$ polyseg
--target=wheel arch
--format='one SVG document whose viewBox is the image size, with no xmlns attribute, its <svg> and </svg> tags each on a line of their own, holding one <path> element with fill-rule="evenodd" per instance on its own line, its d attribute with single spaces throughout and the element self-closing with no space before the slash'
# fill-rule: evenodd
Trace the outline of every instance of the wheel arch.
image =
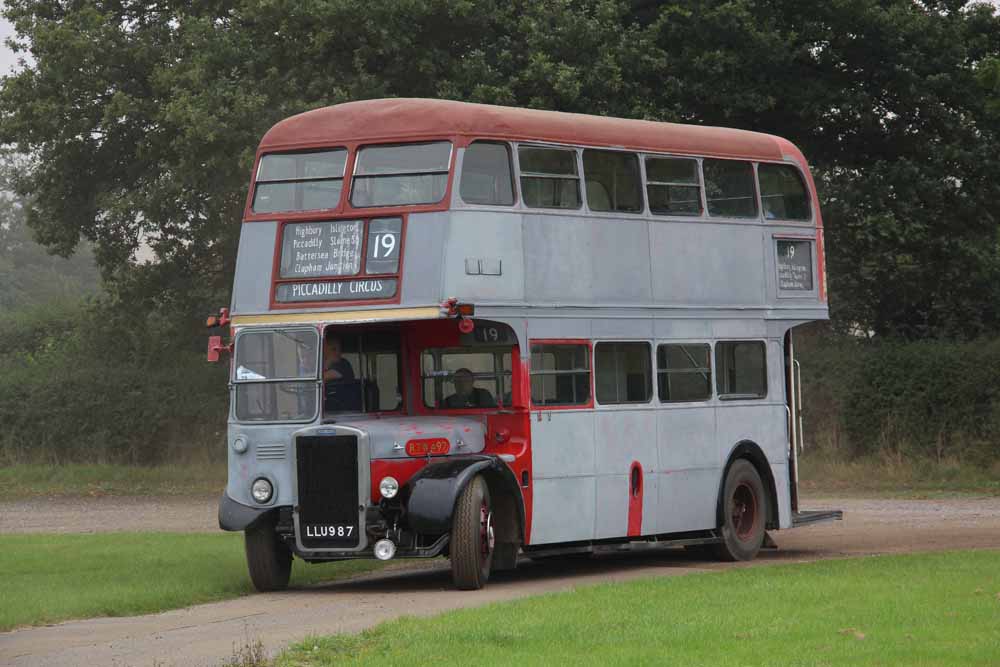
<svg viewBox="0 0 1000 667">
<path fill-rule="evenodd" d="M 745 459 L 753 465 L 765 486 L 768 496 L 768 513 L 766 518 L 765 529 L 775 529 L 779 527 L 779 516 L 777 498 L 777 489 L 770 465 L 762 449 L 754 442 L 750 440 L 742 440 L 734 445 L 730 453 L 720 479 L 717 500 L 717 525 L 722 526 L 724 519 L 723 515 L 725 504 L 725 482 L 730 468 L 736 460 Z"/>
</svg>

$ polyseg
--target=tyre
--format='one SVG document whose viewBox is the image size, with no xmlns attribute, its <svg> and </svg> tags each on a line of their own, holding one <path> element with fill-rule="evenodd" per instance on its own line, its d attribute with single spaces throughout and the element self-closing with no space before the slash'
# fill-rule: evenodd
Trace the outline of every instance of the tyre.
<svg viewBox="0 0 1000 667">
<path fill-rule="evenodd" d="M 282 590 L 287 587 L 291 573 L 292 554 L 289 548 L 279 539 L 273 523 L 266 521 L 245 531 L 245 550 L 250 578 L 256 590 L 262 592 Z"/>
<path fill-rule="evenodd" d="M 478 475 L 460 492 L 453 514 L 450 547 L 451 568 L 454 585 L 461 590 L 474 590 L 482 588 L 488 580 L 491 569 L 495 542 L 492 509 L 488 487 L 482 476 Z"/>
<path fill-rule="evenodd" d="M 762 545 L 765 535 L 765 524 L 768 508 L 765 487 L 756 469 L 748 460 L 738 459 L 730 466 L 724 482 L 723 497 L 723 511 L 721 531 L 722 543 L 716 546 L 716 553 L 721 560 L 730 561 L 746 561 L 755 558 Z"/>
</svg>

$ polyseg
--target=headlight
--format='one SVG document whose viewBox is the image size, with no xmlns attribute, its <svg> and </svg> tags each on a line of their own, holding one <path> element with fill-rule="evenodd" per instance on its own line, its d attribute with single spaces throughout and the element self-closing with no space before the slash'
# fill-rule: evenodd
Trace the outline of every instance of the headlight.
<svg viewBox="0 0 1000 667">
<path fill-rule="evenodd" d="M 237 436 L 232 443 L 232 449 L 237 453 L 241 454 L 246 452 L 248 447 L 247 440 L 242 436 Z"/>
<path fill-rule="evenodd" d="M 395 478 L 388 476 L 382 479 L 379 485 L 379 489 L 382 496 L 387 499 L 390 499 L 397 495 L 399 487 L 398 481 Z"/>
<path fill-rule="evenodd" d="M 262 504 L 271 500 L 273 492 L 272 484 L 267 479 L 259 478 L 253 482 L 251 489 L 251 493 L 255 501 Z"/>
</svg>

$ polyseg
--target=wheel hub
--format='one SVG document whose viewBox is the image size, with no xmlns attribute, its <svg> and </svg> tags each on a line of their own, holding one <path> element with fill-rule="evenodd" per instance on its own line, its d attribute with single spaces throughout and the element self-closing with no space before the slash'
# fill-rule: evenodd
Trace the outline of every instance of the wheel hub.
<svg viewBox="0 0 1000 667">
<path fill-rule="evenodd" d="M 732 525 L 739 539 L 746 540 L 752 536 L 756 525 L 757 509 L 758 505 L 756 495 L 752 487 L 742 482 L 734 491 L 732 496 L 731 517 Z"/>
<path fill-rule="evenodd" d="M 480 534 L 481 556 L 485 560 L 494 549 L 495 545 L 495 537 L 492 517 L 492 513 L 484 503 L 480 510 Z"/>
</svg>

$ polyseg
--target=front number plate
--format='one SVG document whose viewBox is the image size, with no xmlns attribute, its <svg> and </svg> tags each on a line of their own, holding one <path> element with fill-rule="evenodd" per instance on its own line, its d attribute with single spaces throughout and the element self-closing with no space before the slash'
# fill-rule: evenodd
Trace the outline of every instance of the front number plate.
<svg viewBox="0 0 1000 667">
<path fill-rule="evenodd" d="M 357 529 L 356 525 L 334 524 L 309 524 L 304 527 L 304 537 L 313 539 L 332 540 L 353 538 Z"/>
</svg>

